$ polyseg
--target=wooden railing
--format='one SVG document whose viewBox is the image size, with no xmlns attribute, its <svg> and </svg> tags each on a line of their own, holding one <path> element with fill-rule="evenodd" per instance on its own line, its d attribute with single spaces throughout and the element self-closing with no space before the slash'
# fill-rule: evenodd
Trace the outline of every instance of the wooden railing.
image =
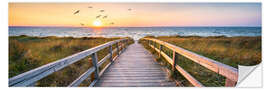
<svg viewBox="0 0 270 90">
<path fill-rule="evenodd" d="M 182 74 L 191 84 L 197 87 L 203 87 L 203 84 L 202 84 L 186 71 L 181 67 L 175 63 L 177 59 L 176 54 L 182 55 L 183 56 L 207 68 L 208 69 L 213 71 L 225 77 L 226 77 L 225 86 L 230 87 L 231 87 L 235 86 L 238 79 L 238 69 L 216 61 L 211 59 L 197 54 L 182 48 L 168 43 L 163 41 L 151 38 L 142 38 L 142 40 L 146 40 L 149 46 L 155 50 L 159 55 L 159 57 L 162 56 L 172 65 L 172 69 L 175 70 L 176 70 Z M 173 54 L 171 59 L 167 54 L 162 51 L 162 47 L 166 47 L 171 50 L 173 51 Z M 155 44 L 158 44 L 159 48 L 155 47 L 154 43 Z"/>
<path fill-rule="evenodd" d="M 93 66 L 75 80 L 68 86 L 71 87 L 77 86 L 82 82 L 90 75 L 91 75 L 94 71 L 95 75 L 94 79 L 89 86 L 93 86 L 97 81 L 99 78 L 103 73 L 112 63 L 126 48 L 128 44 L 129 39 L 118 39 L 120 40 L 111 41 L 107 43 L 89 49 L 72 55 L 56 61 L 42 66 L 29 71 L 18 75 L 13 77 L 9 79 L 9 86 L 13 87 L 23 86 L 34 86 L 37 81 L 47 76 L 64 68 L 90 55 L 91 55 L 92 61 Z M 98 59 L 97 52 L 107 47 L 108 47 L 109 47 L 109 54 L 105 56 L 105 57 L 98 62 Z M 110 60 L 110 63 L 106 65 L 102 71 L 99 71 L 99 67 L 108 59 Z M 116 44 L 116 48 L 113 50 L 112 51 L 112 47 L 115 43 Z M 118 54 L 113 58 L 113 54 L 116 53 Z"/>
</svg>

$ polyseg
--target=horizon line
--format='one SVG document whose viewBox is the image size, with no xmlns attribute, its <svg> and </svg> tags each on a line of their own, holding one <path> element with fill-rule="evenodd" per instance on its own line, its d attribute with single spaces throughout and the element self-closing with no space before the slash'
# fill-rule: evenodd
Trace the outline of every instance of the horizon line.
<svg viewBox="0 0 270 90">
<path fill-rule="evenodd" d="M 230 26 L 228 25 L 224 25 L 226 26 L 110 26 L 98 27 L 101 28 L 111 28 L 124 27 L 128 28 L 139 27 L 263 27 L 261 26 L 238 26 L 234 25 Z M 7 27 L 71 27 L 86 28 L 95 28 L 97 27 L 93 27 L 87 26 L 89 27 L 85 26 L 32 26 L 28 25 L 24 26 L 14 26 L 12 25 Z"/>
</svg>

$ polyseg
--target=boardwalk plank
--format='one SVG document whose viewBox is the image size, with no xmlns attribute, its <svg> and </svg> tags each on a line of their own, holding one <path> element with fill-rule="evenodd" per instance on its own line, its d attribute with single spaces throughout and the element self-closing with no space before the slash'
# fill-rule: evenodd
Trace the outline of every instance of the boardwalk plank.
<svg viewBox="0 0 270 90">
<path fill-rule="evenodd" d="M 128 82 L 124 83 L 114 83 L 108 82 L 105 82 L 101 83 L 97 83 L 98 86 L 107 87 L 169 87 L 174 86 L 176 85 L 172 82 L 167 82 L 159 83 L 161 82 L 149 83 L 144 83 L 136 82 L 132 82 L 126 83 Z"/>
<path fill-rule="evenodd" d="M 154 80 L 152 79 L 157 80 L 166 80 L 169 78 L 165 77 L 161 76 L 163 77 L 160 77 L 156 76 L 158 77 L 149 76 L 151 77 L 147 77 L 143 76 L 145 77 L 104 77 L 101 79 L 99 80 L 142 80 L 140 79 L 149 80 Z"/>
<path fill-rule="evenodd" d="M 109 69 L 104 72 L 104 76 L 103 74 L 100 79 L 95 86 L 100 87 L 104 86 L 105 87 L 155 87 L 172 86 L 176 86 L 175 82 L 169 81 L 168 77 L 166 72 L 162 71 L 162 67 L 156 62 L 155 62 L 153 56 L 152 58 L 152 54 L 145 50 L 142 45 L 141 45 L 136 42 L 135 44 L 129 46 L 125 52 L 121 55 L 119 57 L 111 66 Z"/>
</svg>

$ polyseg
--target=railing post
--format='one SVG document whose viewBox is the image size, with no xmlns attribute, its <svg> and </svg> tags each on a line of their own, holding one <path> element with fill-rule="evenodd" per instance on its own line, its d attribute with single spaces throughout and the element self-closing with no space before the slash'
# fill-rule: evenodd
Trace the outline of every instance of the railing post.
<svg viewBox="0 0 270 90">
<path fill-rule="evenodd" d="M 236 84 L 236 82 L 231 80 L 227 78 L 226 77 L 225 86 L 226 87 L 234 87 Z"/>
<path fill-rule="evenodd" d="M 110 61 L 113 62 L 113 54 L 112 45 L 110 45 L 109 48 L 110 57 Z"/>
<path fill-rule="evenodd" d="M 95 67 L 95 79 L 98 79 L 99 77 L 99 67 L 97 65 L 98 60 L 97 53 L 96 51 L 95 53 L 94 53 L 91 55 L 92 59 L 93 66 Z"/>
<path fill-rule="evenodd" d="M 125 41 L 127 40 L 123 40 L 123 50 L 125 50 L 126 46 L 125 42 L 126 43 Z"/>
<path fill-rule="evenodd" d="M 121 51 L 122 50 L 121 41 L 119 41 L 119 55 Z"/>
<path fill-rule="evenodd" d="M 161 57 L 162 47 L 163 47 L 160 43 L 159 45 L 159 58 Z"/>
<path fill-rule="evenodd" d="M 128 45 L 128 39 L 126 39 L 125 42 L 125 49 L 127 49 Z"/>
<path fill-rule="evenodd" d="M 118 57 L 119 56 L 119 52 L 120 54 L 119 49 L 119 42 L 116 43 L 117 53 Z"/>
<path fill-rule="evenodd" d="M 122 42 L 122 52 L 124 49 L 124 39 Z"/>
<path fill-rule="evenodd" d="M 172 70 L 174 73 L 175 69 L 175 68 L 177 57 L 176 53 L 173 49 L 173 55 L 172 59 L 173 61 Z"/>
<path fill-rule="evenodd" d="M 120 41 L 120 46 L 121 54 L 123 51 L 123 47 L 124 49 L 123 45 L 123 41 Z"/>
<path fill-rule="evenodd" d="M 123 44 L 121 44 L 122 50 L 123 52 L 124 46 L 124 40 L 120 42 Z"/>
</svg>

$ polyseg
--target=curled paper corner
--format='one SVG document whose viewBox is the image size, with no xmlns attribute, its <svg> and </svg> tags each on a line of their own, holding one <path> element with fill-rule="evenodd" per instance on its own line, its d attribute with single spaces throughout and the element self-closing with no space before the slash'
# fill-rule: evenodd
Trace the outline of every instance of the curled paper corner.
<svg viewBox="0 0 270 90">
<path fill-rule="evenodd" d="M 259 65 L 250 66 L 246 66 L 238 65 L 238 73 L 239 71 L 238 75 L 239 73 L 238 78 L 238 82 L 236 86 L 237 87 L 262 87 L 262 64 L 257 64 Z"/>
</svg>

